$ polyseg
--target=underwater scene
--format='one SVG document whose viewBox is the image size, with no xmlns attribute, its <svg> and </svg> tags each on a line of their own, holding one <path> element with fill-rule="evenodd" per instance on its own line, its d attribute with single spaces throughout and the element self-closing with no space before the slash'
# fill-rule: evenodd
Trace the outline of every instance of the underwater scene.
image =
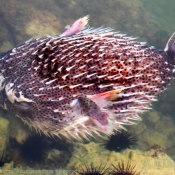
<svg viewBox="0 0 175 175">
<path fill-rule="evenodd" d="M 27 175 L 31 174 L 38 175 L 123 175 L 175 175 L 175 79 L 175 34 L 175 4 L 174 0 L 67 0 L 1 0 L 0 5 L 0 125 L 0 174 L 7 175 Z"/>
</svg>

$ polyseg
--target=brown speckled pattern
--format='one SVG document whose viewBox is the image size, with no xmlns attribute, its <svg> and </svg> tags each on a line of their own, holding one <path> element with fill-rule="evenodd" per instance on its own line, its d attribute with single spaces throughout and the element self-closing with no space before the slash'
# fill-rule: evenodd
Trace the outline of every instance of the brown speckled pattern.
<svg viewBox="0 0 175 175">
<path fill-rule="evenodd" d="M 75 133 L 81 137 L 85 137 L 83 133 L 87 132 L 86 134 L 99 132 L 97 128 L 92 122 L 88 121 L 75 126 L 67 127 L 74 124 L 78 117 L 71 114 L 74 111 L 68 106 L 74 99 L 83 98 L 87 98 L 87 95 L 93 95 L 117 89 L 123 89 L 116 100 L 104 107 L 105 110 L 110 111 L 115 115 L 111 119 L 114 124 L 112 129 L 118 129 L 122 123 L 130 124 L 129 119 L 139 120 L 137 114 L 146 110 L 150 103 L 155 100 L 157 95 L 164 89 L 172 77 L 173 72 L 172 67 L 163 52 L 159 52 L 139 42 L 134 41 L 132 38 L 122 36 L 113 32 L 109 29 L 87 29 L 71 37 L 47 37 L 35 40 L 28 41 L 20 46 L 5 54 L 0 61 L 1 74 L 5 79 L 1 86 L 5 87 L 9 83 L 13 84 L 12 88 L 15 92 L 15 97 L 20 97 L 20 91 L 28 99 L 34 102 L 16 102 L 12 104 L 8 99 L 6 94 L 3 88 L 0 94 L 0 104 L 5 105 L 9 111 L 13 112 L 25 122 L 37 129 L 49 134 L 57 135 L 60 134 L 66 137 L 70 137 L 69 129 L 73 135 Z"/>
</svg>

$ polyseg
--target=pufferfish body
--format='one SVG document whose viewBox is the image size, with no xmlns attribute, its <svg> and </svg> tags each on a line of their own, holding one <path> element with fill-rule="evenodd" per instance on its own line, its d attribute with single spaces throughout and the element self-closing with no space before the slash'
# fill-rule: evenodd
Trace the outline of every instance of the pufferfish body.
<svg viewBox="0 0 175 175">
<path fill-rule="evenodd" d="M 109 28 L 87 28 L 83 29 L 83 20 L 79 19 L 65 32 L 62 35 L 53 37 L 49 36 L 37 39 L 32 39 L 17 47 L 1 55 L 0 64 L 0 103 L 1 107 L 13 113 L 30 126 L 48 135 L 55 135 L 61 137 L 77 140 L 87 139 L 90 137 L 96 137 L 102 134 L 110 135 L 116 130 L 120 129 L 126 124 L 133 124 L 134 120 L 140 120 L 139 114 L 149 109 L 151 102 L 155 101 L 158 94 L 163 91 L 174 77 L 175 63 L 175 33 L 168 41 L 164 51 L 158 51 L 151 47 L 145 45 L 145 43 L 135 41 L 134 38 L 128 37 L 116 32 Z"/>
</svg>

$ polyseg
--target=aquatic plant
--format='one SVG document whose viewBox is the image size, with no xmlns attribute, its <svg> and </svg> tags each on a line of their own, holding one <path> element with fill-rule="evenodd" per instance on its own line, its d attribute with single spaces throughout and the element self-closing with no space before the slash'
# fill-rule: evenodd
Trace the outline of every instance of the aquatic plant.
<svg viewBox="0 0 175 175">
<path fill-rule="evenodd" d="M 83 168 L 79 171 L 77 171 L 79 175 L 105 175 L 108 170 L 108 167 L 107 169 L 105 164 L 105 166 L 100 165 L 99 167 L 95 167 L 92 163 L 91 165 L 84 165 L 85 168 Z"/>
<path fill-rule="evenodd" d="M 117 166 L 114 166 L 113 164 L 111 165 L 115 168 L 114 169 L 110 174 L 113 175 L 140 175 L 141 172 L 137 172 L 134 170 L 136 165 L 133 165 L 133 167 L 129 161 L 126 165 L 125 165 L 123 161 L 121 162 L 119 162 Z"/>
<path fill-rule="evenodd" d="M 109 137 L 109 139 L 105 144 L 105 148 L 111 151 L 114 151 L 119 152 L 125 149 L 130 148 L 131 148 L 132 145 L 135 145 L 137 140 L 135 136 L 130 134 L 127 132 L 123 130 L 121 132 L 115 133 Z"/>
<path fill-rule="evenodd" d="M 41 136 L 36 134 L 31 134 L 33 135 L 29 135 L 26 140 L 24 140 L 20 148 L 20 156 L 24 162 L 28 163 L 29 165 L 33 163 L 42 163 L 46 156 L 46 150 L 48 149 L 48 145 L 44 138 L 44 137 Z"/>
</svg>

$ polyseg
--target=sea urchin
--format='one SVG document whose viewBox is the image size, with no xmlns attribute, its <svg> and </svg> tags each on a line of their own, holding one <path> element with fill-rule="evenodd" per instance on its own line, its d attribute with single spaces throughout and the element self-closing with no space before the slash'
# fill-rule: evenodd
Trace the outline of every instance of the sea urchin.
<svg viewBox="0 0 175 175">
<path fill-rule="evenodd" d="M 33 163 L 39 163 L 43 162 L 44 159 L 46 155 L 47 145 L 48 145 L 44 138 L 44 137 L 41 136 L 36 134 L 31 134 L 33 135 L 28 136 L 26 140 L 25 140 L 21 146 L 20 151 L 20 156 L 24 162 L 25 161 L 27 164 L 31 165 Z"/>
<path fill-rule="evenodd" d="M 84 169 L 83 167 L 81 171 L 77 171 L 79 175 L 105 175 L 108 169 L 107 167 L 106 169 L 106 166 L 99 165 L 101 166 L 97 167 L 96 167 L 92 164 L 88 166 L 87 165 L 83 165 L 86 167 Z"/>
<path fill-rule="evenodd" d="M 8 156 L 3 152 L 0 157 L 0 168 L 4 166 L 5 163 L 10 163 L 8 162 L 12 161 L 13 155 L 9 157 L 10 156 Z"/>
<path fill-rule="evenodd" d="M 119 162 L 117 166 L 114 166 L 112 163 L 112 165 L 114 168 L 113 172 L 109 173 L 112 175 L 140 175 L 140 172 L 136 172 L 134 169 L 136 165 L 132 166 L 130 162 L 129 161 L 125 167 L 123 160 L 122 162 Z"/>
<path fill-rule="evenodd" d="M 105 144 L 105 148 L 111 151 L 114 151 L 119 152 L 125 149 L 130 148 L 131 148 L 131 145 L 135 145 L 137 140 L 135 136 L 132 135 L 125 131 L 121 131 L 120 133 L 118 132 L 110 136 L 108 141 Z"/>
</svg>

